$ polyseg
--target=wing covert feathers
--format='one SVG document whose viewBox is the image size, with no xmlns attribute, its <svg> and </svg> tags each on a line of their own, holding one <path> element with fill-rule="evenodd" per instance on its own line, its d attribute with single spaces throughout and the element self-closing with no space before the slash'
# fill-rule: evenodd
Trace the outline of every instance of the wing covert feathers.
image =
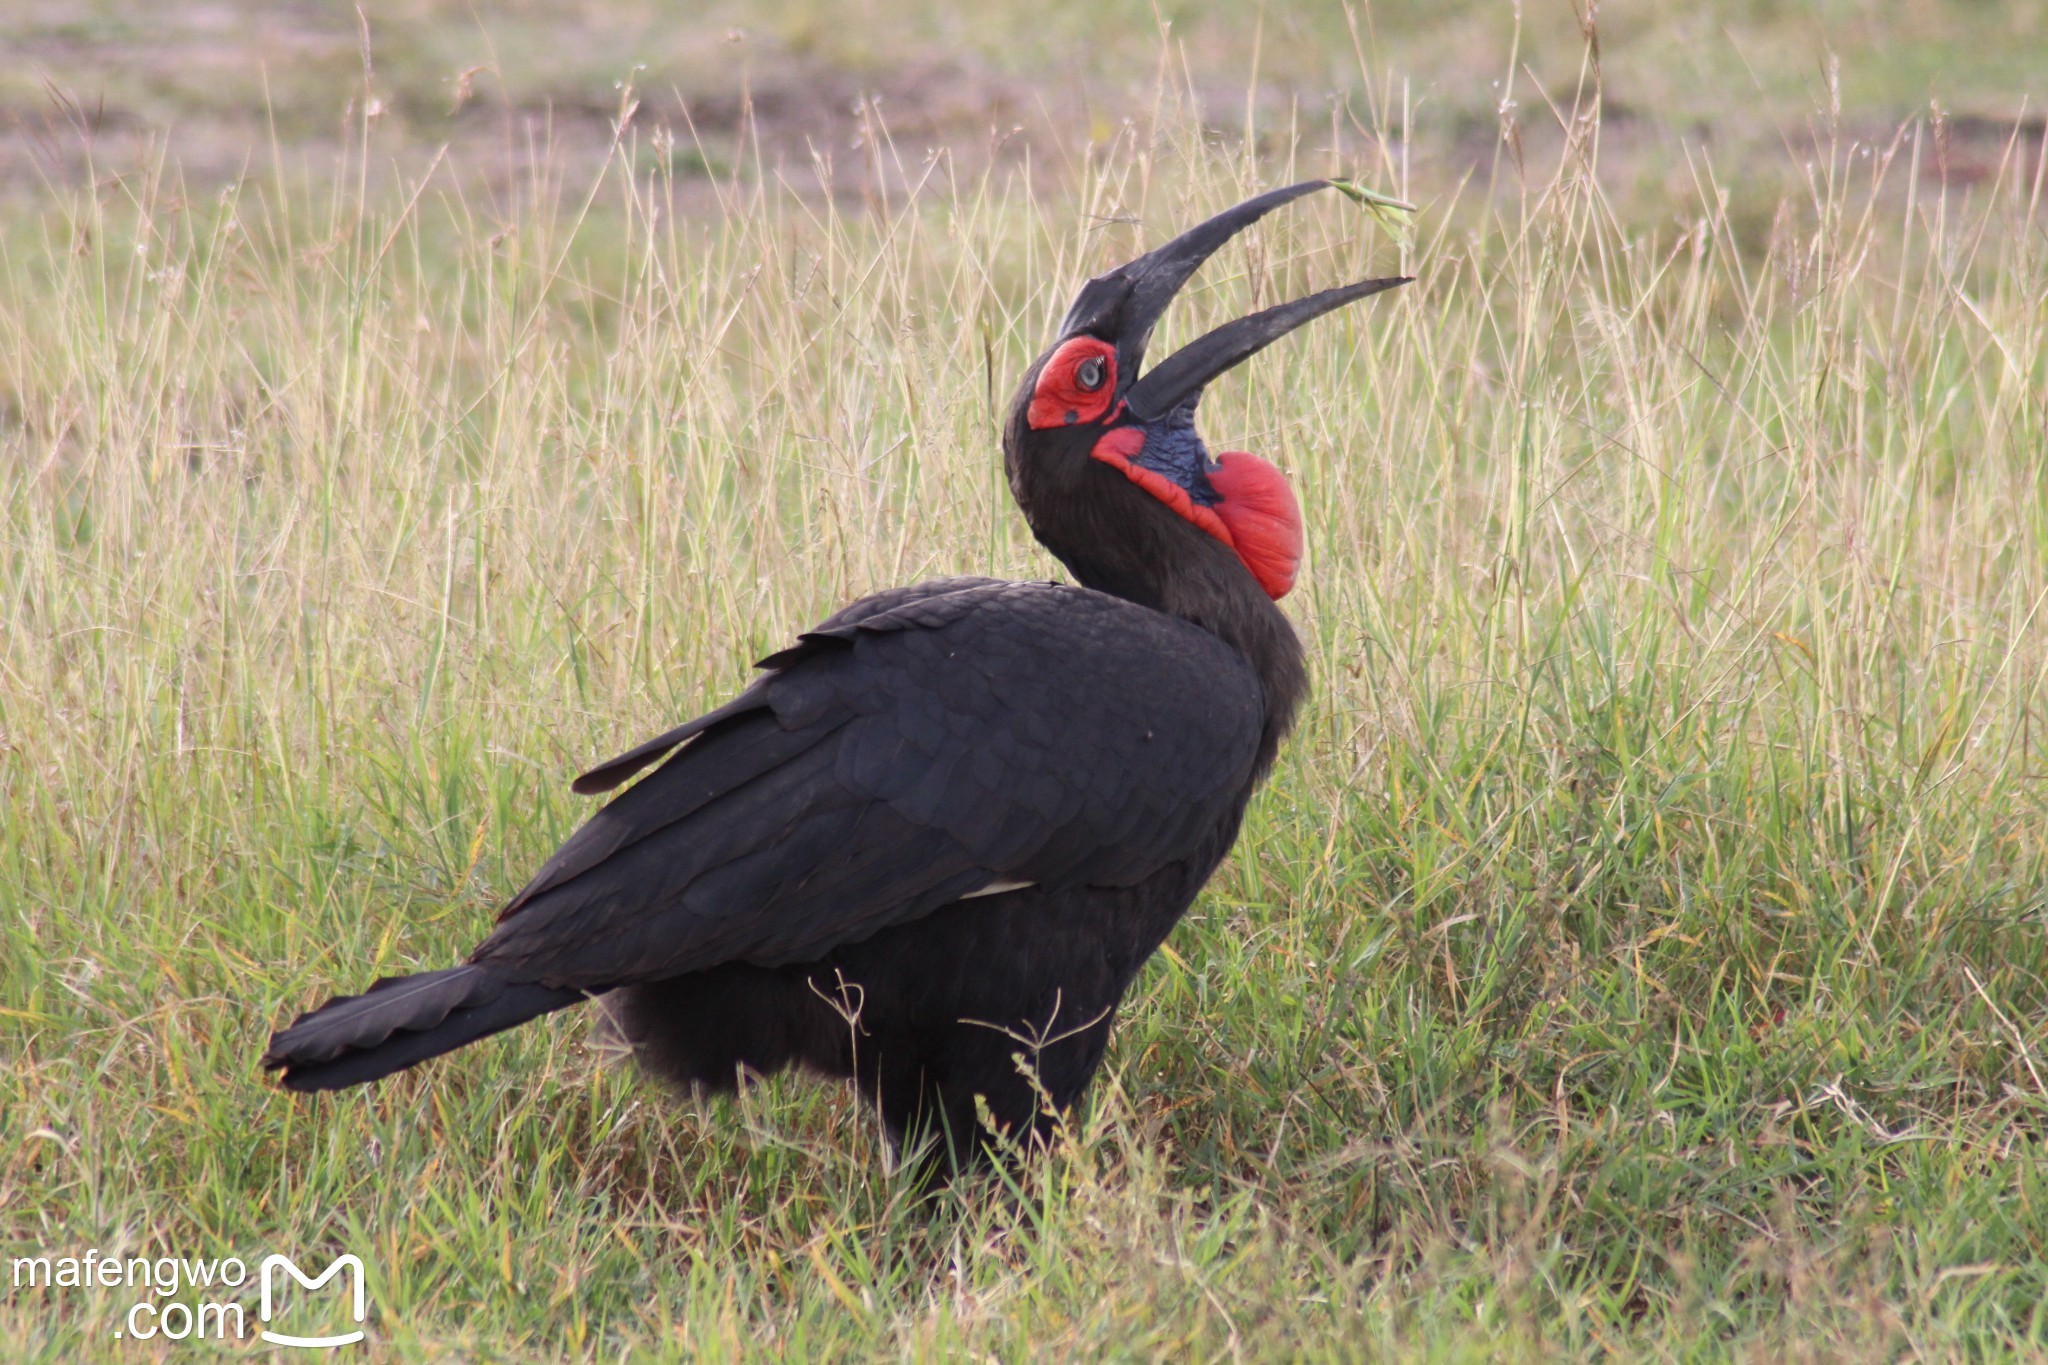
<svg viewBox="0 0 2048 1365">
<path fill-rule="evenodd" d="M 593 988 L 668 977 L 730 960 L 770 965 L 807 960 L 997 883 L 1128 885 L 1177 860 L 1242 809 L 1264 718 L 1259 683 L 1243 657 L 1199 627 L 1104 594 L 1052 584 L 949 578 L 858 601 L 763 663 L 771 671 L 732 702 L 590 771 L 578 789 L 609 785 L 660 759 L 660 766 L 592 816 L 514 899 L 472 962 L 556 988 Z"/>
</svg>

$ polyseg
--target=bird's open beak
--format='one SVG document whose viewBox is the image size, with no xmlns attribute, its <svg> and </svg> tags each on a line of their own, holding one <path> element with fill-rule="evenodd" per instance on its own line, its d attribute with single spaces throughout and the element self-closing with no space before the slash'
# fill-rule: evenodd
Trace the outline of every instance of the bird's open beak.
<svg viewBox="0 0 2048 1365">
<path fill-rule="evenodd" d="M 1208 383 L 1295 328 L 1341 306 L 1407 282 L 1409 277 L 1378 278 L 1333 288 L 1241 318 L 1203 335 L 1140 376 L 1139 371 L 1152 327 L 1197 268 L 1224 243 L 1275 208 L 1323 188 L 1336 187 L 1373 207 L 1407 210 L 1412 207 L 1340 180 L 1318 179 L 1266 192 L 1211 218 L 1157 248 L 1091 281 L 1081 290 L 1062 325 L 1060 335 L 1090 334 L 1117 345 L 1118 374 L 1138 377 L 1127 385 L 1123 397 L 1131 414 L 1142 421 L 1155 421 L 1198 393 Z"/>
</svg>

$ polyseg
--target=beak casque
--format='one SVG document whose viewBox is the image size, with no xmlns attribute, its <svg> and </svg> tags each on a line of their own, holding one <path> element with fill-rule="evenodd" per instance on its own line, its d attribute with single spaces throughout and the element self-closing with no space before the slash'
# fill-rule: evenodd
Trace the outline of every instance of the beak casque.
<svg viewBox="0 0 2048 1365">
<path fill-rule="evenodd" d="M 1335 187 L 1370 207 L 1409 210 L 1411 206 L 1338 179 L 1317 179 L 1269 191 L 1210 218 L 1151 251 L 1089 281 L 1080 291 L 1060 327 L 1060 337 L 1089 334 L 1117 346 L 1118 375 L 1137 377 L 1153 326 L 1193 273 L 1223 244 L 1276 208 L 1321 189 Z M 1205 334 L 1133 381 L 1127 379 L 1124 397 L 1130 412 L 1141 421 L 1157 420 L 1200 391 L 1204 385 L 1294 329 L 1338 307 L 1407 282 L 1410 277 L 1390 277 L 1341 286 L 1260 311 Z"/>
</svg>

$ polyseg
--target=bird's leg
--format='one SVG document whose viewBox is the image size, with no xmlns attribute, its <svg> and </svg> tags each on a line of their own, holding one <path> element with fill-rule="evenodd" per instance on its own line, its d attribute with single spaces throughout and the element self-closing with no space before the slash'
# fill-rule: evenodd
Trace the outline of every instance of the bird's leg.
<svg viewBox="0 0 2048 1365">
<path fill-rule="evenodd" d="M 880 1113 L 896 1156 L 918 1170 L 920 1181 L 941 1186 L 959 1173 L 1001 1165 L 1015 1166 L 1052 1147 L 1061 1121 L 1085 1088 L 1102 1057 L 1114 1015 L 1115 1001 L 1100 1004 L 1087 1016 L 1062 1029 L 1068 1014 L 1057 989 L 1050 1004 L 1014 1027 L 964 1019 L 935 1038 L 881 1040 L 870 1063 L 859 1067 L 858 1084 Z"/>
</svg>

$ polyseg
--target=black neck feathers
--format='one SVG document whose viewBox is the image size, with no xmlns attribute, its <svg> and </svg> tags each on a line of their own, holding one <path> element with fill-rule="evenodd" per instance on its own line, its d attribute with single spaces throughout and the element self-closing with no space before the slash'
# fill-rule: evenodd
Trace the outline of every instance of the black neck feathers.
<svg viewBox="0 0 2048 1365">
<path fill-rule="evenodd" d="M 1186 620 L 1216 635 L 1244 655 L 1259 677 L 1267 699 L 1267 720 L 1259 767 L 1269 764 L 1309 688 L 1302 648 L 1289 621 L 1230 548 L 1179 516 L 1110 467 L 1087 456 L 1090 428 L 1032 431 L 1018 413 L 1005 434 L 1006 462 L 1012 491 L 1036 538 L 1086 586 Z"/>
</svg>

